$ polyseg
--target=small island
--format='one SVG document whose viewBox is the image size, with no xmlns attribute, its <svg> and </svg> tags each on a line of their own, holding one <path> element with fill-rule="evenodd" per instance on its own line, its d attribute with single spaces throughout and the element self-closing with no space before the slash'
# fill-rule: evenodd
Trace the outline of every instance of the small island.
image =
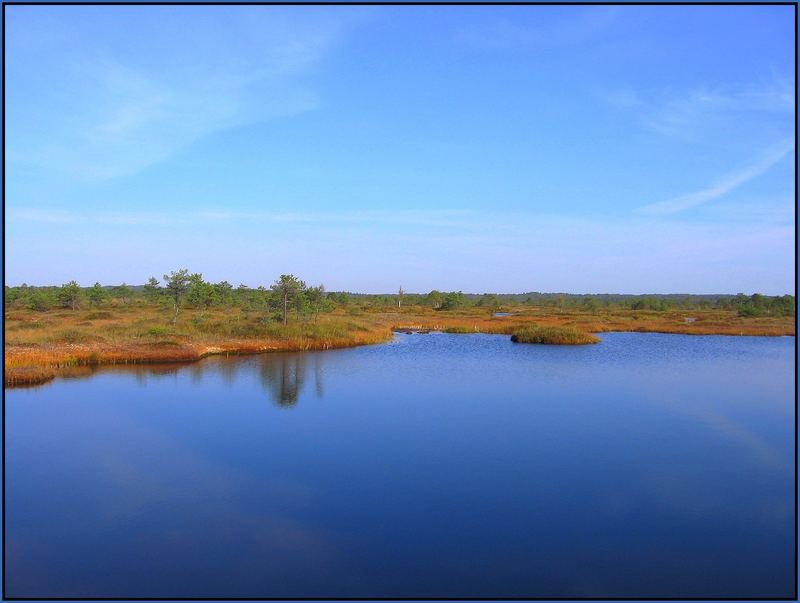
<svg viewBox="0 0 800 603">
<path fill-rule="evenodd" d="M 518 343 L 543 344 L 566 345 L 582 345 L 599 343 L 600 339 L 592 334 L 581 331 L 573 327 L 562 327 L 558 326 L 548 327 L 540 327 L 537 325 L 529 325 L 514 332 L 511 337 L 511 341 Z"/>
</svg>

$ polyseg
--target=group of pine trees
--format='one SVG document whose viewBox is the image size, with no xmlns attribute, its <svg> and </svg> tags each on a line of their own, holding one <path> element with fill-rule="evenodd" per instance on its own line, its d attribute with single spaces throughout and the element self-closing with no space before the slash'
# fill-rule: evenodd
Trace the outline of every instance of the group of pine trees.
<svg viewBox="0 0 800 603">
<path fill-rule="evenodd" d="M 472 307 L 496 311 L 504 305 L 531 305 L 561 310 L 592 312 L 625 309 L 663 312 L 671 310 L 734 310 L 741 316 L 793 316 L 795 312 L 795 296 L 735 295 L 660 295 L 642 296 L 626 295 L 538 293 L 520 294 L 466 294 L 460 291 L 445 292 L 434 290 L 426 294 L 409 293 L 400 288 L 397 294 L 358 294 L 326 291 L 323 285 L 309 286 L 293 275 L 282 275 L 269 287 L 234 286 L 226 281 L 214 283 L 204 280 L 202 274 L 183 269 L 164 274 L 162 281 L 153 276 L 142 286 L 131 287 L 125 283 L 106 287 L 97 282 L 91 287 L 81 287 L 74 280 L 57 287 L 5 286 L 5 308 L 26 307 L 40 312 L 58 307 L 74 309 L 85 307 L 154 303 L 172 309 L 174 322 L 184 306 L 202 310 L 214 307 L 235 306 L 272 313 L 276 320 L 287 321 L 290 313 L 295 312 L 305 317 L 314 317 L 339 307 L 388 310 L 393 307 L 426 306 L 442 312 Z"/>
<path fill-rule="evenodd" d="M 204 310 L 212 307 L 237 305 L 265 311 L 274 311 L 285 324 L 291 310 L 307 316 L 317 317 L 319 313 L 333 310 L 342 297 L 336 294 L 327 294 L 323 285 L 309 286 L 293 275 L 282 275 L 268 288 L 263 286 L 253 289 L 244 285 L 235 288 L 226 281 L 212 283 L 204 280 L 201 273 L 191 273 L 185 268 L 163 275 L 163 283 L 153 276 L 142 287 L 131 287 L 124 283 L 117 286 L 109 287 L 96 283 L 91 287 L 82 287 L 74 280 L 57 287 L 30 287 L 26 285 L 5 288 L 5 307 L 27 307 L 34 310 L 43 311 L 58 307 L 74 310 L 88 306 L 99 308 L 110 304 L 127 305 L 133 302 L 158 304 L 173 309 L 172 322 L 176 321 L 181 309 L 187 307 Z"/>
</svg>

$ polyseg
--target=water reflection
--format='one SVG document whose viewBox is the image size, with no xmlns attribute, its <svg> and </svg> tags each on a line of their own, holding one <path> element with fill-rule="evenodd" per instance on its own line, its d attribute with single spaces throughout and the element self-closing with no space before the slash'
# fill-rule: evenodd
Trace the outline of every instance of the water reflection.
<svg viewBox="0 0 800 603">
<path fill-rule="evenodd" d="M 296 405 L 306 382 L 307 365 L 309 358 L 309 354 L 299 353 L 284 353 L 274 356 L 263 356 L 260 363 L 259 374 L 262 385 L 276 405 L 282 408 L 290 408 Z M 322 398 L 324 392 L 323 383 L 323 362 L 321 353 L 313 354 L 315 391 L 317 398 Z"/>
<path fill-rule="evenodd" d="M 315 372 L 315 390 L 317 399 L 322 399 L 324 395 L 324 392 L 322 380 L 322 375 L 323 371 L 322 369 L 323 359 L 322 361 L 323 356 L 319 354 L 314 356 Z"/>
<path fill-rule="evenodd" d="M 132 372 L 138 384 L 143 387 L 147 385 L 150 380 L 177 376 L 184 364 L 153 364 L 151 365 L 126 365 L 123 367 L 94 367 L 95 371 L 110 371 L 108 370 L 119 371 Z"/>
<path fill-rule="evenodd" d="M 52 381 L 47 387 L 7 391 L 7 577 L 11 596 L 184 597 L 435 597 L 786 598 L 794 587 L 793 455 L 793 341 L 761 338 L 712 338 L 640 334 L 606 334 L 601 345 L 584 348 L 512 345 L 505 336 L 400 336 L 392 344 L 336 351 L 208 358 L 191 365 L 145 365 L 78 371 L 95 378 Z"/>
<path fill-rule="evenodd" d="M 200 363 L 197 363 L 190 365 L 189 370 L 191 376 L 191 380 L 193 384 L 198 384 L 202 381 L 205 371 L 204 366 Z"/>
<path fill-rule="evenodd" d="M 314 395 L 320 400 L 324 395 L 323 375 L 324 371 L 324 353 L 308 352 L 304 353 L 274 353 L 251 357 L 247 362 L 241 357 L 214 357 L 193 363 L 141 364 L 72 367 L 61 371 L 57 377 L 64 379 L 81 379 L 90 377 L 98 373 L 119 373 L 131 374 L 139 387 L 147 387 L 152 381 L 170 377 L 177 378 L 184 374 L 193 385 L 199 385 L 207 379 L 217 380 L 229 388 L 235 387 L 240 377 L 254 368 L 264 389 L 277 407 L 290 408 L 297 404 L 302 394 L 309 371 L 313 370 Z"/>
<path fill-rule="evenodd" d="M 228 386 L 234 385 L 238 372 L 243 363 L 233 361 L 235 362 L 225 362 L 221 363 L 220 370 L 223 382 Z"/>
</svg>

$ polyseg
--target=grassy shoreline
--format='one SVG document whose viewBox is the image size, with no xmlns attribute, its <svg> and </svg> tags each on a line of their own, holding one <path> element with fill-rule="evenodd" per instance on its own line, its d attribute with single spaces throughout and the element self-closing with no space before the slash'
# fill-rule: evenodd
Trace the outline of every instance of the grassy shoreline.
<svg viewBox="0 0 800 603">
<path fill-rule="evenodd" d="M 391 339 L 393 330 L 442 331 L 452 333 L 482 333 L 511 335 L 521 331 L 547 330 L 554 327 L 582 334 L 622 331 L 709 335 L 795 335 L 794 317 L 738 317 L 734 312 L 714 311 L 693 311 L 689 321 L 686 312 L 656 312 L 621 310 L 601 312 L 560 312 L 547 308 L 508 308 L 512 315 L 499 317 L 475 308 L 445 312 L 417 306 L 393 310 L 370 311 L 353 308 L 322 315 L 314 322 L 293 321 L 287 327 L 273 322 L 265 324 L 258 316 L 223 309 L 185 312 L 173 326 L 164 311 L 153 308 L 133 305 L 113 307 L 106 311 L 78 310 L 40 312 L 24 309 L 7 311 L 5 315 L 4 384 L 8 387 L 39 384 L 77 367 L 193 362 L 214 354 L 257 354 L 275 351 L 306 351 L 343 348 L 384 342 Z"/>
</svg>

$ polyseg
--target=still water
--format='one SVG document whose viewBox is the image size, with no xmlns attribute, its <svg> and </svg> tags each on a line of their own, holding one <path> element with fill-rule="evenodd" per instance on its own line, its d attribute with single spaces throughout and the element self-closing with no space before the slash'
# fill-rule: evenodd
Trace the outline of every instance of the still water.
<svg viewBox="0 0 800 603">
<path fill-rule="evenodd" d="M 579 347 L 513 345 L 505 335 L 398 334 L 390 344 L 326 352 L 208 359 L 192 365 L 100 371 L 85 379 L 60 379 L 39 388 L 6 390 L 7 534 L 5 564 L 8 595 L 19 597 L 507 597 L 790 597 L 794 590 L 794 558 L 794 338 L 604 334 L 600 345 Z"/>
</svg>

